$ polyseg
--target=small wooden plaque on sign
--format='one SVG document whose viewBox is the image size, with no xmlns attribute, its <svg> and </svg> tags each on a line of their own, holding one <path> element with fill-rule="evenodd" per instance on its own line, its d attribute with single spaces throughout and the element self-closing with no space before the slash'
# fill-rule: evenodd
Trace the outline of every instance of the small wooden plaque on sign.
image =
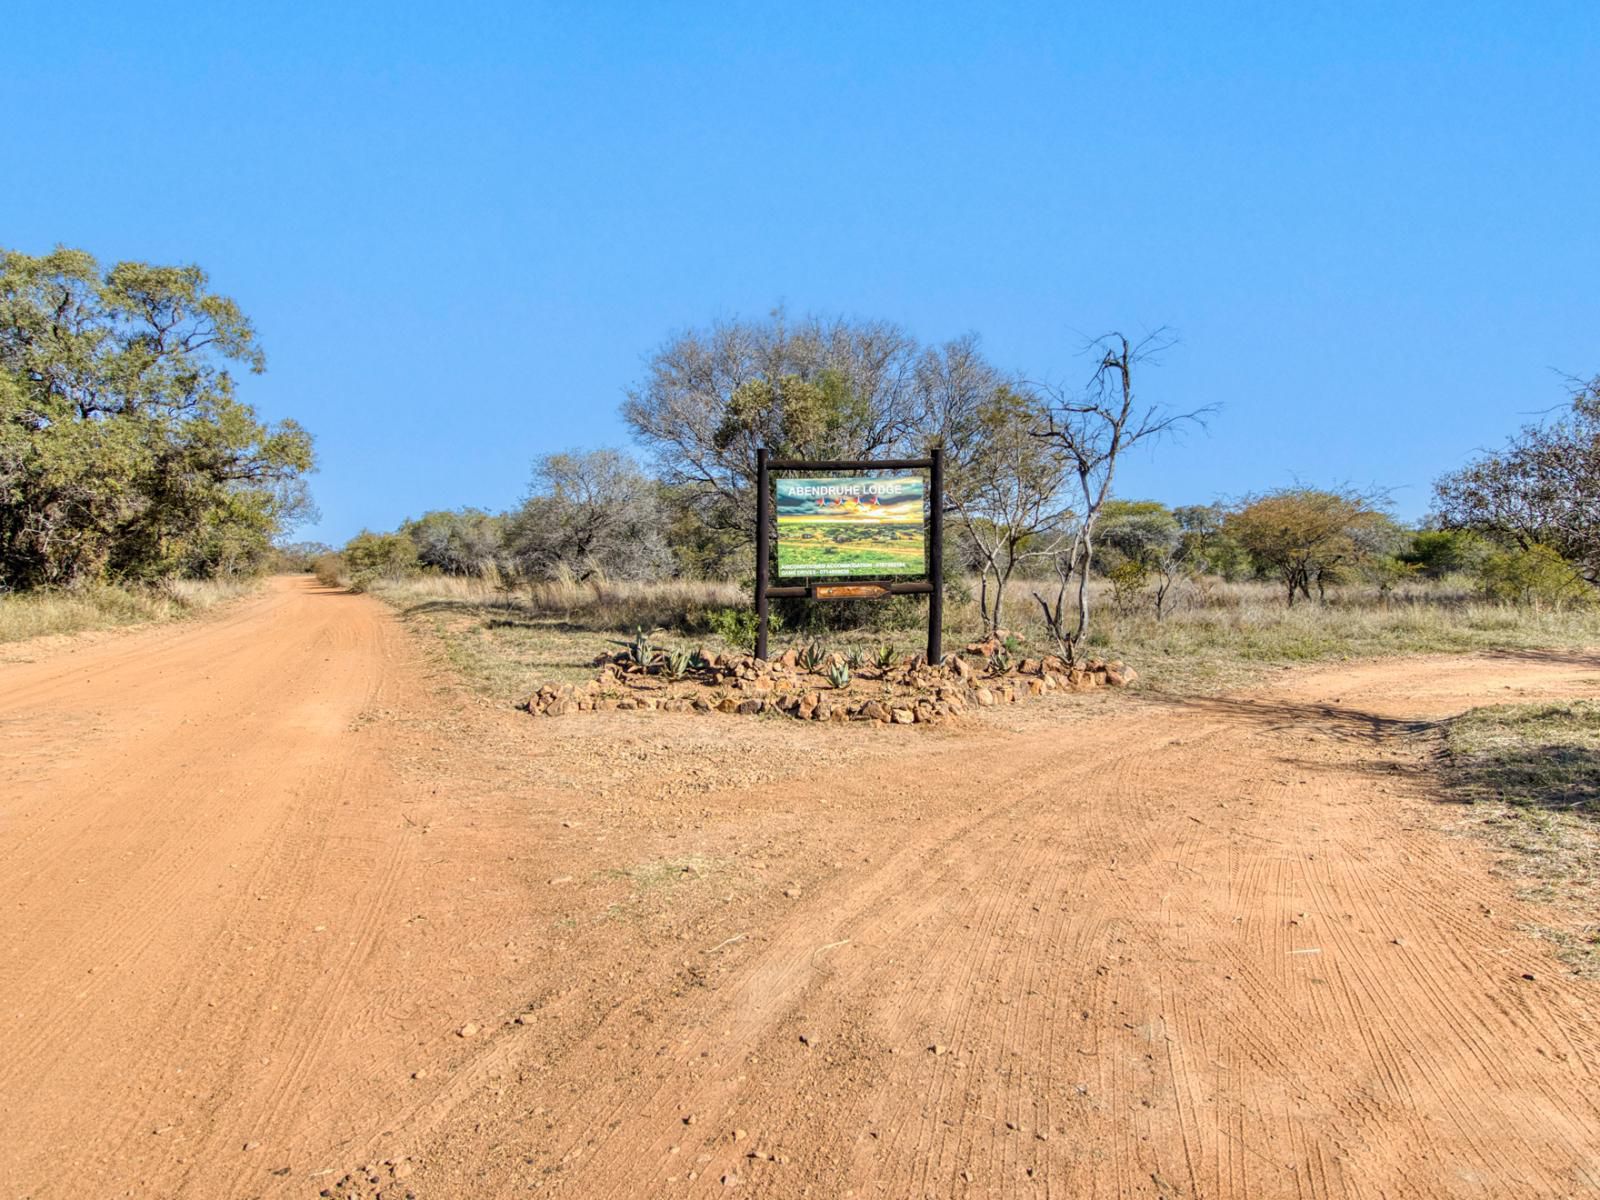
<svg viewBox="0 0 1600 1200">
<path fill-rule="evenodd" d="M 813 586 L 813 598 L 820 600 L 874 599 L 887 597 L 890 593 L 887 585 L 872 583 L 867 584 L 817 584 Z"/>
</svg>

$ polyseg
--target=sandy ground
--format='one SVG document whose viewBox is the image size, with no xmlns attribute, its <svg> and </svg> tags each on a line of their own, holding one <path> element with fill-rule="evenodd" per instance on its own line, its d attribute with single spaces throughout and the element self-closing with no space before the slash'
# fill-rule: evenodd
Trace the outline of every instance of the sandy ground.
<svg viewBox="0 0 1600 1200">
<path fill-rule="evenodd" d="M 379 603 L 288 578 L 210 620 L 0 657 L 0 1197 L 617 1197 L 735 1195 L 786 1197 L 1537 1197 L 1600 1193 L 1600 997 L 1522 929 L 1544 916 L 1515 901 L 1478 844 L 1443 833 L 1451 814 L 1432 794 L 1430 720 L 1485 702 L 1600 693 L 1600 661 L 1570 654 L 1440 658 L 1295 672 L 1253 695 L 1190 702 L 1098 695 L 1038 703 L 959 730 L 813 728 L 788 721 L 614 713 L 539 721 L 471 699 Z"/>
</svg>

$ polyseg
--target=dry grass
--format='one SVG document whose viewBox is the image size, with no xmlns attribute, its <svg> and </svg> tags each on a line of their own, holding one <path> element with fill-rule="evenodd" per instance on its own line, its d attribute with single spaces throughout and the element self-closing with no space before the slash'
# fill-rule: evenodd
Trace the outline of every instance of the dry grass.
<svg viewBox="0 0 1600 1200">
<path fill-rule="evenodd" d="M 1148 601 L 1119 612 L 1108 587 L 1094 587 L 1090 650 L 1095 657 L 1124 659 L 1139 671 L 1146 687 L 1181 694 L 1197 694 L 1246 685 L 1270 668 L 1311 662 L 1423 653 L 1444 653 L 1513 648 L 1575 648 L 1600 644 L 1600 606 L 1534 610 L 1480 601 L 1468 589 L 1455 583 L 1413 584 L 1383 596 L 1374 589 L 1352 587 L 1330 590 L 1327 603 L 1287 606 L 1280 591 L 1269 584 L 1208 582 L 1185 586 L 1172 610 L 1158 620 Z M 1029 582 L 1009 589 L 1004 608 L 1005 621 L 1030 653 L 1049 651 L 1050 642 Z M 946 635 L 966 633 L 980 623 L 975 603 L 958 607 Z"/>
<path fill-rule="evenodd" d="M 644 583 L 628 581 L 553 581 L 509 586 L 463 577 L 422 575 L 378 584 L 373 589 L 401 608 L 419 604 L 463 604 L 556 621 L 575 627 L 603 631 L 678 627 L 708 609 L 746 603 L 749 594 L 733 583 L 683 580 Z"/>
<path fill-rule="evenodd" d="M 1327 603 L 1286 606 L 1276 587 L 1258 583 L 1189 585 L 1174 609 L 1158 621 L 1147 604 L 1118 613 L 1108 588 L 1095 588 L 1091 655 L 1124 659 L 1139 670 L 1145 687 L 1187 695 L 1246 685 L 1274 666 L 1389 655 L 1515 648 L 1572 648 L 1600 644 L 1600 606 L 1538 611 L 1481 602 L 1463 587 L 1447 583 L 1408 586 L 1386 597 L 1359 587 L 1331 591 Z M 615 648 L 641 626 L 657 645 L 726 645 L 710 633 L 706 617 L 713 609 L 748 605 L 748 592 L 726 582 L 598 583 L 557 582 L 510 589 L 468 579 L 421 576 L 377 584 L 373 590 L 413 620 L 426 622 L 441 636 L 455 664 L 483 690 L 502 699 L 520 701 L 541 682 L 587 679 L 595 655 Z M 862 602 L 856 611 L 879 616 L 881 627 L 844 631 L 783 631 L 773 637 L 775 648 L 817 639 L 829 649 L 872 648 L 888 643 L 904 653 L 922 646 L 921 602 L 909 599 L 878 605 Z M 1053 650 L 1027 582 L 1013 584 L 1005 601 L 1005 623 L 1021 643 L 1021 653 L 1037 655 Z M 977 604 L 969 599 L 946 604 L 945 644 L 956 649 L 982 634 Z"/>
<path fill-rule="evenodd" d="M 1445 724 L 1447 794 L 1469 807 L 1466 827 L 1501 850 L 1501 868 L 1520 882 L 1522 897 L 1549 903 L 1572 917 L 1564 927 L 1535 930 L 1556 944 L 1560 956 L 1582 974 L 1600 978 L 1600 927 L 1593 922 L 1600 897 L 1600 701 L 1581 701 L 1495 706 L 1471 711 Z"/>
<path fill-rule="evenodd" d="M 1600 643 L 1600 613 L 1593 609 L 1538 611 L 1481 602 L 1371 599 L 1366 605 L 1347 598 L 1325 607 L 1300 605 L 1291 610 L 1275 597 L 1263 597 L 1233 606 L 1184 609 L 1158 622 L 1150 615 L 1108 616 L 1093 639 L 1097 649 L 1133 663 L 1151 686 L 1188 695 L 1246 684 L 1266 667 L 1321 661 L 1426 653 L 1458 653 L 1492 649 L 1579 648 Z"/>
<path fill-rule="evenodd" d="M 736 584 L 671 580 L 653 584 L 626 582 L 551 582 L 509 588 L 473 579 L 428 575 L 374 583 L 371 592 L 398 609 L 408 621 L 423 623 L 439 636 L 452 663 L 479 689 L 499 699 L 518 703 L 545 681 L 577 681 L 592 676 L 595 656 L 614 649 L 641 627 L 663 645 L 677 641 L 716 644 L 704 631 L 708 611 L 739 604 L 744 596 Z"/>
<path fill-rule="evenodd" d="M 188 617 L 255 589 L 261 581 L 253 578 L 201 581 L 176 580 L 149 587 L 102 586 L 0 595 L 0 643 Z"/>
</svg>

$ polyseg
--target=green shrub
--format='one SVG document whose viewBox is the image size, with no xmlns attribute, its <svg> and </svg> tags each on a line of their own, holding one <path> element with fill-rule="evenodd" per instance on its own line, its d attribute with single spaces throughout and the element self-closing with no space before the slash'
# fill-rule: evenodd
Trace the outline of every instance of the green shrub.
<svg viewBox="0 0 1600 1200">
<path fill-rule="evenodd" d="M 1126 615 L 1134 611 L 1140 606 L 1151 577 L 1150 567 L 1141 559 L 1117 555 L 1104 572 L 1112 587 L 1112 601 L 1118 614 Z"/>
<path fill-rule="evenodd" d="M 1424 576 L 1431 579 L 1441 579 L 1453 573 L 1476 570 L 1491 551 L 1481 536 L 1468 531 L 1452 530 L 1422 530 L 1413 535 L 1410 547 L 1397 555 L 1400 560 L 1414 567 Z"/>
<path fill-rule="evenodd" d="M 1492 552 L 1483 559 L 1475 573 L 1484 594 L 1492 599 L 1535 607 L 1563 607 L 1570 604 L 1587 603 L 1592 599 L 1592 589 L 1556 551 L 1544 545 L 1535 545 L 1530 548 Z"/>
<path fill-rule="evenodd" d="M 728 645 L 751 652 L 755 649 L 758 630 L 758 618 L 754 609 L 746 607 L 729 606 L 718 608 L 708 609 L 705 614 L 706 625 L 715 636 Z M 769 614 L 769 634 L 779 634 L 785 626 L 782 617 L 775 611 Z"/>
<path fill-rule="evenodd" d="M 419 566 L 415 544 L 410 537 L 399 533 L 375 534 L 369 531 L 364 531 L 346 545 L 343 554 L 352 590 L 361 591 L 380 579 L 399 579 L 416 572 Z"/>
</svg>

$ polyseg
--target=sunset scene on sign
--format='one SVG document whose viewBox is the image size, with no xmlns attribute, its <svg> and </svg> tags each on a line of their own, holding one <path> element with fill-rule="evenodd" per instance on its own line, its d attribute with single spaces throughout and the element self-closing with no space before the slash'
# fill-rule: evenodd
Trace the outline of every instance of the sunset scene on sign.
<svg viewBox="0 0 1600 1200">
<path fill-rule="evenodd" d="M 779 478 L 776 485 L 777 563 L 780 577 L 831 576 L 915 575 L 925 571 L 924 482 L 920 475 Z"/>
</svg>

